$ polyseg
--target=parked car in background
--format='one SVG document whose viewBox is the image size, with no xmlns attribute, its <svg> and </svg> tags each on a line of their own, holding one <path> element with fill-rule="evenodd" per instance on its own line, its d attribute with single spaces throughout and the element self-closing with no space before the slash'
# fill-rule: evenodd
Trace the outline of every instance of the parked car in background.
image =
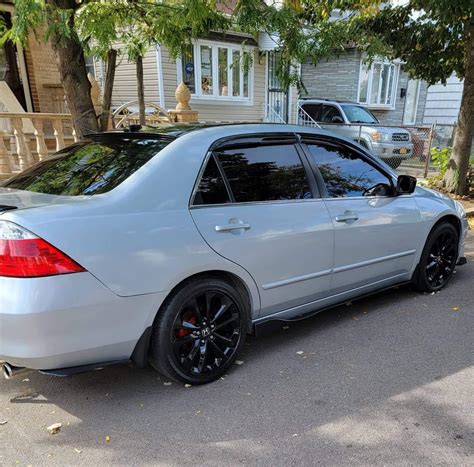
<svg viewBox="0 0 474 467">
<path fill-rule="evenodd" d="M 329 129 L 348 138 L 358 142 L 393 168 L 397 168 L 404 160 L 413 156 L 413 147 L 410 132 L 404 129 L 383 126 L 369 110 L 358 103 L 320 99 L 305 99 L 300 101 L 299 123 L 305 125 L 313 121 L 323 128 Z"/>
<path fill-rule="evenodd" d="M 439 193 L 416 186 L 416 178 L 397 174 L 352 140 L 321 129 L 269 124 L 216 125 L 186 125 L 97 134 L 59 152 L 6 181 L 0 191 L 0 355 L 7 378 L 24 366 L 57 375 L 66 375 L 128 359 L 143 367 L 148 361 L 165 376 L 194 385 L 215 380 L 230 369 L 242 349 L 248 332 L 265 321 L 298 319 L 377 290 L 410 281 L 422 292 L 436 292 L 447 284 L 458 261 L 462 261 L 468 222 L 461 204 Z"/>
</svg>

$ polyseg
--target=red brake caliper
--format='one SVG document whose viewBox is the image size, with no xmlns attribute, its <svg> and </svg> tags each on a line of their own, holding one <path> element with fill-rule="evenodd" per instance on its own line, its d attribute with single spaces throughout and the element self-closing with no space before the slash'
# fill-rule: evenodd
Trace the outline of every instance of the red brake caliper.
<svg viewBox="0 0 474 467">
<path fill-rule="evenodd" d="M 181 328 L 176 331 L 176 337 L 181 338 L 182 338 L 192 333 L 192 331 L 188 329 Z M 196 317 L 194 315 L 190 315 L 189 319 L 187 318 L 186 317 L 186 313 L 183 317 L 184 320 L 194 325 L 196 325 L 197 321 Z"/>
</svg>

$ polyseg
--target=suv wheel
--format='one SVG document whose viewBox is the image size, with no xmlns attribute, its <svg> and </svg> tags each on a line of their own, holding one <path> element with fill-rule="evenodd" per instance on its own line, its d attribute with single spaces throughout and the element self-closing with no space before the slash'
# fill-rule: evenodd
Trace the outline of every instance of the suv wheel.
<svg viewBox="0 0 474 467">
<path fill-rule="evenodd" d="M 192 384 L 202 384 L 210 382 L 220 377 L 233 365 L 245 342 L 247 329 L 247 306 L 239 293 L 225 281 L 211 277 L 203 277 L 190 280 L 167 300 L 157 316 L 153 329 L 151 346 L 152 356 L 151 363 L 156 370 L 166 376 L 175 380 Z"/>
</svg>

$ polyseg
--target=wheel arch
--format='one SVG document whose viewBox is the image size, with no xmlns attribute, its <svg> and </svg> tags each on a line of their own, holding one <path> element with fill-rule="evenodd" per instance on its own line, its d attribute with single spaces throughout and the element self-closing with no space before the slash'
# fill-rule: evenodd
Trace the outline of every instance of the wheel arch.
<svg viewBox="0 0 474 467">
<path fill-rule="evenodd" d="M 191 280 L 201 277 L 211 277 L 221 279 L 234 286 L 239 292 L 246 302 L 248 311 L 247 322 L 247 333 L 253 332 L 253 328 L 252 317 L 254 312 L 259 311 L 260 307 L 260 298 L 256 290 L 257 297 L 255 297 L 249 286 L 244 279 L 232 272 L 220 269 L 210 269 L 195 273 L 181 280 L 173 286 L 164 299 L 153 316 L 153 320 L 144 331 L 137 343 L 131 357 L 130 358 L 138 368 L 144 368 L 148 361 L 150 349 L 152 329 L 153 324 L 163 307 L 174 293 Z"/>
<path fill-rule="evenodd" d="M 452 214 L 444 214 L 437 220 L 430 230 L 429 234 L 427 235 L 429 236 L 433 230 L 441 224 L 446 222 L 449 223 L 454 226 L 458 234 L 459 238 L 460 238 L 462 230 L 462 225 L 460 220 L 456 215 Z"/>
<path fill-rule="evenodd" d="M 236 288 L 247 304 L 248 316 L 248 330 L 251 331 L 252 327 L 252 319 L 255 313 L 259 311 L 260 305 L 260 297 L 255 297 L 255 293 L 251 289 L 244 279 L 235 273 L 227 270 L 219 269 L 210 269 L 198 272 L 186 277 L 174 285 L 167 295 L 157 312 L 157 314 L 169 298 L 178 290 L 189 282 L 197 278 L 204 277 L 210 277 L 223 280 Z"/>
</svg>

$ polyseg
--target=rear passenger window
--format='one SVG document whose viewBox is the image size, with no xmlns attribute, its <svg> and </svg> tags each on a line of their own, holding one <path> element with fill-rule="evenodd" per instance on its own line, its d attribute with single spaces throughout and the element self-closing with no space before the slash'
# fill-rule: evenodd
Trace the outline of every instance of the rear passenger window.
<svg viewBox="0 0 474 467">
<path fill-rule="evenodd" d="M 213 156 L 211 156 L 204 171 L 197 191 L 195 195 L 193 204 L 196 205 L 223 204 L 230 202 L 230 199 L 223 179 Z"/>
<path fill-rule="evenodd" d="M 250 202 L 305 199 L 313 197 L 307 180 L 305 170 L 294 145 L 287 144 L 285 145 L 265 145 L 234 148 L 217 152 L 216 154 L 223 168 L 236 202 Z"/>
</svg>

